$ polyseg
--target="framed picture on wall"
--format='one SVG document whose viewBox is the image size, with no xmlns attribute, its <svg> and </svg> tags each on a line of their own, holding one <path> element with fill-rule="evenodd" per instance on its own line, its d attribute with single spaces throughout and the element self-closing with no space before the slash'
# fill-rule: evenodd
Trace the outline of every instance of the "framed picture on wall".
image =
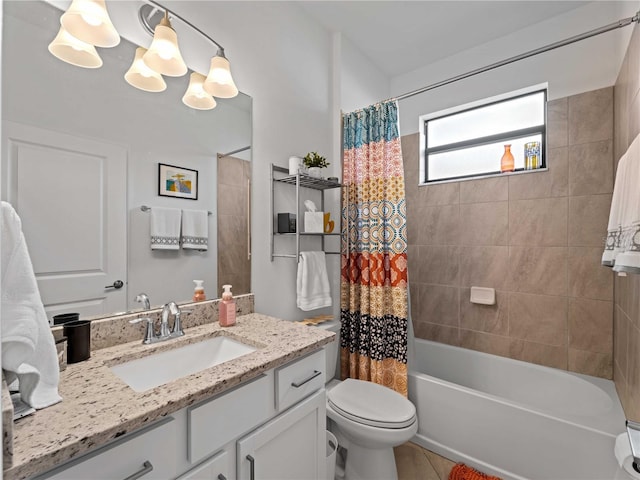
<svg viewBox="0 0 640 480">
<path fill-rule="evenodd" d="M 159 163 L 158 195 L 172 197 L 197 200 L 198 196 L 198 171 L 177 166 Z"/>
</svg>

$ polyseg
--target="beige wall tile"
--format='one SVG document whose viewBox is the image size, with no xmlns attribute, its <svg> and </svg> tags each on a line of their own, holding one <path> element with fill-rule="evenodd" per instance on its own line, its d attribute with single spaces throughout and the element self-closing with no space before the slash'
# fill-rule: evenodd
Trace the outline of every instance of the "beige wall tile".
<svg viewBox="0 0 640 480">
<path fill-rule="evenodd" d="M 497 202 L 465 204 L 460 204 L 460 225 L 462 225 L 459 241 L 460 245 L 508 245 L 508 239 L 509 218 L 508 213 L 508 202 Z"/>
<path fill-rule="evenodd" d="M 567 246 L 567 198 L 550 198 L 548 199 L 510 201 L 509 210 L 509 232 L 511 245 L 558 246 Z"/>
<path fill-rule="evenodd" d="M 591 246 L 604 247 L 611 201 L 611 194 L 602 194 L 600 195 L 589 195 L 585 196 L 569 197 L 569 217 L 568 240 L 570 246 Z"/>
<path fill-rule="evenodd" d="M 459 346 L 458 329 L 457 327 L 446 326 L 427 322 L 417 321 L 414 318 L 414 328 L 416 337 L 424 339 L 452 345 Z"/>
<path fill-rule="evenodd" d="M 628 364 L 628 343 L 629 337 L 630 321 L 618 306 L 614 306 L 614 344 L 613 349 L 615 362 L 616 362 L 621 370 L 621 373 L 626 376 Z"/>
<path fill-rule="evenodd" d="M 426 185 L 418 187 L 418 195 L 422 204 L 427 205 L 445 205 L 458 204 L 459 202 L 460 182 L 453 182 L 451 183 L 438 184 L 430 185 Z"/>
<path fill-rule="evenodd" d="M 560 147 L 552 149 L 547 148 L 547 165 L 548 171 L 543 171 L 519 175 L 515 175 L 508 177 L 509 183 L 509 201 L 518 200 L 566 196 L 568 193 L 568 147 Z"/>
<path fill-rule="evenodd" d="M 511 246 L 509 250 L 509 277 L 508 290 L 512 291 L 550 295 L 567 295 L 568 282 L 567 277 L 567 247 L 528 247 Z"/>
<path fill-rule="evenodd" d="M 605 353 L 599 353 L 588 351 L 578 350 L 573 348 L 569 348 L 568 355 L 568 369 L 574 372 L 609 379 L 613 379 L 613 368 L 611 352 Z"/>
<path fill-rule="evenodd" d="M 460 345 L 461 347 L 483 352 L 508 357 L 509 353 L 510 341 L 508 337 L 495 335 L 470 330 L 460 329 Z"/>
<path fill-rule="evenodd" d="M 592 91 L 572 96 L 568 98 L 568 139 L 569 145 L 575 145 L 583 143 L 605 140 L 613 138 L 613 87 L 608 87 L 601 89 Z"/>
<path fill-rule="evenodd" d="M 514 293 L 510 293 L 509 298 L 509 333 L 510 337 L 538 343 L 559 346 L 567 344 L 567 317 L 568 303 L 566 297 L 560 297 Z"/>
<path fill-rule="evenodd" d="M 419 225 L 418 230 L 417 243 L 424 245 L 458 245 L 460 242 L 460 216 L 459 205 L 432 206 L 424 206 L 418 210 L 417 216 L 412 217 L 417 225 Z"/>
<path fill-rule="evenodd" d="M 569 298 L 569 346 L 576 349 L 593 352 L 611 354 L 613 346 L 613 303 L 609 301 L 594 300 L 579 298 Z"/>
<path fill-rule="evenodd" d="M 504 291 L 496 291 L 496 305 L 485 305 L 475 304 L 470 302 L 470 288 L 460 288 L 460 327 L 464 329 L 490 333 L 504 336 L 508 335 L 508 294 Z"/>
<path fill-rule="evenodd" d="M 421 314 L 420 320 L 431 323 L 458 327 L 459 321 L 459 289 L 456 287 L 451 287 L 439 285 L 434 285 L 424 284 L 420 290 L 420 296 L 418 300 L 419 310 Z"/>
<path fill-rule="evenodd" d="M 491 202 L 504 201 L 508 200 L 508 177 L 494 177 L 492 178 L 487 178 L 460 182 L 460 203 L 470 203 Z"/>
<path fill-rule="evenodd" d="M 221 184 L 217 186 L 218 190 L 218 198 L 225 199 L 224 201 L 219 201 L 217 207 L 218 215 L 226 215 L 241 216 L 246 213 L 246 203 L 244 200 L 243 191 L 241 186 L 237 186 Z"/>
<path fill-rule="evenodd" d="M 636 406 L 640 397 L 640 331 L 632 325 L 629 329 L 628 352 L 628 365 L 626 378 L 627 382 L 627 392 L 631 400 L 629 407 L 631 411 L 625 410 L 626 416 L 640 422 L 640 406 Z"/>
<path fill-rule="evenodd" d="M 603 300 L 613 300 L 613 286 L 614 280 L 613 273 L 610 267 L 601 266 L 602 248 L 598 247 L 569 247 L 569 261 L 568 265 L 569 279 L 569 295 L 573 297 L 582 297 Z"/>
<path fill-rule="evenodd" d="M 507 246 L 474 246 L 472 247 L 460 247 L 460 267 L 459 284 L 466 287 L 475 286 L 479 286 L 500 289 L 504 289 L 507 282 L 509 258 Z"/>
<path fill-rule="evenodd" d="M 626 380 L 621 373 L 616 363 L 614 362 L 613 370 L 614 374 L 614 379 L 616 390 L 624 411 L 627 418 L 633 420 L 627 412 L 631 412 L 630 401 L 628 394 L 628 386 Z"/>
<path fill-rule="evenodd" d="M 562 98 L 548 102 L 547 107 L 547 148 L 553 148 L 568 146 L 568 102 L 567 98 Z"/>
<path fill-rule="evenodd" d="M 243 164 L 245 161 L 232 157 L 225 157 L 218 160 L 218 184 L 233 185 L 243 187 L 245 181 L 243 169 Z"/>
<path fill-rule="evenodd" d="M 605 140 L 605 141 L 586 143 L 569 147 L 569 179 L 570 195 L 583 195 L 605 193 L 611 193 L 613 190 L 613 144 L 612 140 Z"/>
<path fill-rule="evenodd" d="M 418 246 L 419 264 L 418 276 L 417 281 L 424 283 L 448 285 L 458 285 L 458 268 L 459 262 L 458 247 L 452 246 Z"/>
<path fill-rule="evenodd" d="M 568 360 L 567 346 L 555 346 L 526 341 L 512 338 L 510 346 L 510 357 L 519 360 L 555 368 L 563 369 L 567 370 Z"/>
</svg>

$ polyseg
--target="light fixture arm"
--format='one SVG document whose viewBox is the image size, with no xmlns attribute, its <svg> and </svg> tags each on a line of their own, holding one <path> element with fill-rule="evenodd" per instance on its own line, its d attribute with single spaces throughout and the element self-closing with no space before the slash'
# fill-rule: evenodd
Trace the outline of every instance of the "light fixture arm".
<svg viewBox="0 0 640 480">
<path fill-rule="evenodd" d="M 174 17 L 178 19 L 188 26 L 190 27 L 217 47 L 224 53 L 224 48 L 207 34 L 190 22 L 173 11 L 163 5 L 159 2 L 155 0 L 143 0 L 148 4 L 152 5 L 160 9 L 165 11 L 165 17 L 166 19 L 169 13 Z"/>
</svg>

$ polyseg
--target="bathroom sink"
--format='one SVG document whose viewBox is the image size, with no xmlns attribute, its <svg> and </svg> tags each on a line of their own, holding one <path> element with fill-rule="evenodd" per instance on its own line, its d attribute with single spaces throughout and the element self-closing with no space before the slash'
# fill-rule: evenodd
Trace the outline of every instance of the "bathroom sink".
<svg viewBox="0 0 640 480">
<path fill-rule="evenodd" d="M 111 371 L 136 392 L 142 392 L 234 359 L 257 350 L 257 348 L 223 336 L 213 338 L 190 344 L 119 364 L 110 367 Z"/>
</svg>

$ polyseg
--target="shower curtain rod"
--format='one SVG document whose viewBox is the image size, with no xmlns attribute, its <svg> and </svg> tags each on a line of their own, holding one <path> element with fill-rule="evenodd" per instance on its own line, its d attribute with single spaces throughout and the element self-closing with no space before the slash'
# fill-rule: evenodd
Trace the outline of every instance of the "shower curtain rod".
<svg viewBox="0 0 640 480">
<path fill-rule="evenodd" d="M 627 26 L 631 24 L 640 22 L 640 10 L 632 17 L 628 17 L 599 28 L 538 48 L 494 63 L 426 86 L 403 94 L 389 99 L 386 101 L 399 100 L 403 100 L 428 91 L 492 70 L 505 65 L 512 63 L 561 47 L 613 30 Z"/>
<path fill-rule="evenodd" d="M 251 146 L 246 146 L 226 153 L 224 154 L 219 153 L 217 154 L 217 158 L 219 159 L 238 153 L 245 151 L 251 148 Z"/>
</svg>

